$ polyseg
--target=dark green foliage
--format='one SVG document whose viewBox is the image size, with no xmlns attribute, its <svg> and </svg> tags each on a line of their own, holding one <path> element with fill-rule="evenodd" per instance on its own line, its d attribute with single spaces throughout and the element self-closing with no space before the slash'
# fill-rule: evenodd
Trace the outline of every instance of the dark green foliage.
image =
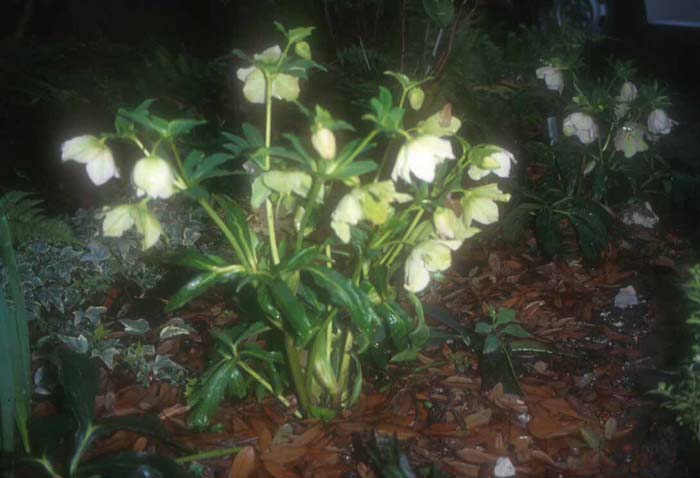
<svg viewBox="0 0 700 478">
<path fill-rule="evenodd" d="M 59 219 L 47 217 L 42 206 L 44 201 L 38 198 L 32 193 L 20 191 L 9 191 L 0 197 L 0 215 L 5 215 L 11 225 L 13 242 L 18 246 L 32 240 L 38 240 L 49 242 L 78 243 L 69 225 L 65 222 Z"/>
</svg>

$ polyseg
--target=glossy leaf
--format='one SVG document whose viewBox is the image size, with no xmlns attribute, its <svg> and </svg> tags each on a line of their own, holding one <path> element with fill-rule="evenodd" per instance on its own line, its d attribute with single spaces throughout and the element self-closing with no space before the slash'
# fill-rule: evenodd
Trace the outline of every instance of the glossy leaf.
<svg viewBox="0 0 700 478">
<path fill-rule="evenodd" d="M 193 428 L 198 429 L 202 429 L 206 427 L 218 409 L 220 403 L 224 396 L 231 379 L 231 375 L 236 367 L 235 362 L 228 360 L 222 360 L 214 367 L 210 369 L 202 380 L 202 383 L 196 389 L 189 398 L 188 402 L 192 408 L 188 421 Z"/>
<path fill-rule="evenodd" d="M 94 420 L 94 404 L 98 389 L 98 369 L 88 357 L 64 348 L 60 348 L 57 353 L 58 359 L 58 380 L 62 388 L 67 406 L 73 415 L 80 431 L 86 431 Z"/>
<path fill-rule="evenodd" d="M 309 318 L 303 305 L 295 296 L 289 287 L 284 281 L 278 279 L 268 286 L 275 307 L 279 312 L 284 322 L 289 328 L 298 344 L 298 345 L 303 346 L 309 342 L 314 333 L 314 328 Z"/>
<path fill-rule="evenodd" d="M 172 459 L 162 456 L 129 451 L 98 458 L 80 465 L 75 478 L 93 478 L 97 476 L 103 478 L 186 478 L 185 472 L 179 464 Z"/>
<path fill-rule="evenodd" d="M 188 267 L 204 271 L 213 271 L 226 265 L 226 261 L 220 257 L 210 254 L 203 253 L 193 248 L 188 249 L 178 249 L 167 255 L 163 259 L 165 263 L 183 267 Z"/>
<path fill-rule="evenodd" d="M 166 307 L 166 311 L 170 312 L 181 307 L 194 298 L 199 296 L 212 287 L 216 285 L 235 280 L 243 276 L 244 271 L 241 265 L 240 269 L 233 270 L 225 273 L 215 272 L 206 272 L 198 275 L 174 294 L 170 299 Z"/>
</svg>

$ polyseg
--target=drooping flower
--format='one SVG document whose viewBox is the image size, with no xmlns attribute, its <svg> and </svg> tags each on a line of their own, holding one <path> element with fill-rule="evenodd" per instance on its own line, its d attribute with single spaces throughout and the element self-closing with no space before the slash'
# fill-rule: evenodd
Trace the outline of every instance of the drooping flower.
<svg viewBox="0 0 700 478">
<path fill-rule="evenodd" d="M 174 185 L 175 179 L 170 165 L 163 159 L 155 156 L 151 156 L 137 161 L 133 169 L 132 175 L 132 179 L 137 189 L 137 196 L 141 197 L 145 195 L 153 199 L 161 198 L 166 199 L 172 196 L 174 192 Z"/>
<path fill-rule="evenodd" d="M 502 192 L 496 183 L 486 185 L 477 187 L 465 191 L 461 200 L 462 208 L 462 219 L 466 227 L 471 227 L 472 221 L 485 225 L 492 224 L 498 220 L 499 214 L 497 202 L 508 202 L 512 195 Z"/>
<path fill-rule="evenodd" d="M 396 181 L 399 177 L 407 183 L 412 183 L 411 173 L 421 180 L 428 182 L 432 182 L 435 177 L 435 170 L 437 166 L 447 159 L 454 159 L 455 157 L 449 140 L 443 139 L 436 136 L 424 135 L 415 138 L 409 141 L 402 146 L 398 154 L 391 176 L 392 180 Z"/>
<path fill-rule="evenodd" d="M 451 266 L 451 252 L 459 248 L 462 241 L 451 241 L 435 239 L 430 239 L 420 243 L 412 250 L 407 259 L 405 265 L 405 278 L 404 287 L 408 290 L 415 293 L 422 291 L 430 282 L 430 274 L 434 272 L 444 271 Z"/>
<path fill-rule="evenodd" d="M 122 205 L 106 210 L 103 214 L 102 230 L 105 237 L 121 237 L 123 234 L 134 226 L 134 219 L 132 213 L 134 206 L 126 204 L 128 205 Z"/>
<path fill-rule="evenodd" d="M 132 209 L 132 216 L 137 230 L 142 236 L 142 249 L 144 250 L 148 249 L 157 243 L 162 232 L 162 228 L 160 223 L 156 217 L 152 214 L 145 204 L 141 204 Z"/>
<path fill-rule="evenodd" d="M 511 166 L 515 161 L 514 155 L 503 148 L 489 145 L 471 149 L 469 154 L 473 161 L 468 170 L 468 175 L 475 180 L 479 180 L 491 173 L 499 177 L 504 178 L 509 177 Z"/>
<path fill-rule="evenodd" d="M 241 68 L 236 71 L 237 78 L 244 83 L 243 92 L 246 99 L 252 103 L 262 104 L 265 100 L 265 92 L 266 84 L 265 75 L 261 69 L 256 66 L 249 66 L 251 67 Z M 272 89 L 271 93 L 273 97 L 289 101 L 293 101 L 297 99 L 300 91 L 298 78 L 288 74 L 278 73 L 274 75 L 272 83 Z M 254 55 L 254 59 L 259 62 L 269 65 L 274 65 L 279 59 L 282 53 L 280 47 L 276 45 L 267 49 L 261 53 Z"/>
<path fill-rule="evenodd" d="M 620 95 L 616 99 L 621 102 L 628 103 L 633 101 L 637 97 L 638 93 L 637 87 L 631 81 L 627 81 L 622 84 L 620 91 Z"/>
<path fill-rule="evenodd" d="M 336 155 L 336 143 L 334 134 L 329 128 L 321 127 L 312 135 L 311 140 L 314 147 L 319 154 L 323 159 L 330 160 L 334 159 Z"/>
<path fill-rule="evenodd" d="M 342 241 L 347 244 L 350 239 L 350 227 L 357 225 L 361 220 L 366 220 L 375 225 L 382 225 L 393 212 L 392 203 L 402 203 L 411 199 L 410 195 L 396 192 L 394 182 L 386 180 L 353 189 L 342 198 L 331 216 L 331 226 Z"/>
<path fill-rule="evenodd" d="M 620 128 L 615 137 L 614 140 L 615 147 L 617 151 L 622 151 L 627 159 L 634 156 L 636 153 L 648 150 L 648 146 L 644 140 L 644 127 L 638 123 L 628 122 Z"/>
<path fill-rule="evenodd" d="M 83 135 L 71 139 L 63 143 L 61 149 L 62 162 L 71 160 L 86 165 L 86 170 L 90 179 L 95 185 L 100 186 L 104 184 L 113 177 L 119 178 L 119 174 L 115 164 L 111 150 L 99 139 L 91 135 Z"/>
<path fill-rule="evenodd" d="M 364 217 L 362 206 L 359 195 L 356 191 L 360 190 L 354 190 L 342 197 L 331 217 L 331 226 L 343 243 L 349 243 L 351 236 L 351 226 L 357 225 Z"/>
<path fill-rule="evenodd" d="M 665 110 L 661 109 L 655 109 L 649 114 L 647 122 L 647 126 L 649 130 L 652 134 L 669 134 L 674 124 L 677 124 L 672 120 L 670 119 Z"/>
<path fill-rule="evenodd" d="M 433 216 L 433 221 L 436 232 L 440 239 L 463 241 L 477 234 L 481 230 L 473 227 L 467 227 L 464 223 L 461 218 L 457 217 L 454 211 L 450 208 L 438 207 Z"/>
<path fill-rule="evenodd" d="M 580 142 L 584 144 L 589 144 L 595 141 L 598 137 L 599 133 L 599 129 L 593 118 L 585 113 L 575 112 L 566 117 L 563 122 L 563 133 L 567 136 L 576 135 Z"/>
<path fill-rule="evenodd" d="M 563 74 L 561 70 L 557 68 L 549 66 L 544 66 L 546 67 L 541 67 L 536 70 L 536 74 L 538 79 L 543 79 L 548 89 L 553 91 L 557 91 L 561 94 L 564 88 L 564 78 Z"/>
</svg>

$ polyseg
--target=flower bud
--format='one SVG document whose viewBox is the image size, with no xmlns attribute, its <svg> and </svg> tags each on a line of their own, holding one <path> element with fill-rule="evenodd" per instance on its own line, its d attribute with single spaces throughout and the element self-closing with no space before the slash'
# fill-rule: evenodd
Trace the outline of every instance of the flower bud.
<svg viewBox="0 0 700 478">
<path fill-rule="evenodd" d="M 421 110 L 425 98 L 425 94 L 421 87 L 416 87 L 411 89 L 408 95 L 409 103 L 411 107 L 416 111 Z"/>
<path fill-rule="evenodd" d="M 330 129 L 324 127 L 317 130 L 312 136 L 311 140 L 314 147 L 321 157 L 326 160 L 331 160 L 335 158 L 336 152 L 336 144 L 334 134 Z"/>
<path fill-rule="evenodd" d="M 300 57 L 307 60 L 311 60 L 312 58 L 310 45 L 306 41 L 302 41 L 295 44 L 295 53 Z"/>
<path fill-rule="evenodd" d="M 150 198 L 154 199 L 158 198 L 167 199 L 174 193 L 174 177 L 169 164 L 161 158 L 153 156 L 154 157 L 143 158 L 138 161 L 134 167 L 132 174 L 132 178 L 137 190 L 137 196 L 141 196 L 146 195 Z"/>
<path fill-rule="evenodd" d="M 638 92 L 637 88 L 632 82 L 626 81 L 621 87 L 620 94 L 618 99 L 623 102 L 628 103 L 632 101 L 637 98 Z"/>
<path fill-rule="evenodd" d="M 666 134 L 670 133 L 671 129 L 675 122 L 669 118 L 666 112 L 662 109 L 656 109 L 650 113 L 647 122 L 647 126 L 649 130 L 652 134 Z"/>
</svg>

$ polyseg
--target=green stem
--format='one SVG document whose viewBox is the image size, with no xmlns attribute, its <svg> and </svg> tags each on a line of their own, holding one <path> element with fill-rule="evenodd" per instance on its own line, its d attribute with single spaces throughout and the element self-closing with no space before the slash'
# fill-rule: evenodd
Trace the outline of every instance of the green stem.
<svg viewBox="0 0 700 478">
<path fill-rule="evenodd" d="M 324 184 L 324 180 L 318 176 L 314 176 L 310 190 L 306 200 L 304 212 L 299 224 L 299 231 L 297 232 L 296 247 L 296 251 L 298 251 L 302 248 L 305 228 L 317 197 Z"/>
<path fill-rule="evenodd" d="M 387 265 L 392 262 L 396 258 L 403 248 L 406 241 L 408 237 L 413 231 L 420 221 L 425 211 L 426 210 L 420 210 L 416 215 L 413 221 L 405 233 L 401 241 L 402 243 L 395 246 L 384 256 L 380 262 L 380 264 Z"/>
<path fill-rule="evenodd" d="M 342 404 L 342 399 L 346 389 L 349 378 L 349 372 L 351 356 L 350 351 L 352 350 L 353 338 L 352 331 L 348 328 L 345 332 L 345 338 L 343 346 L 342 356 L 337 375 L 339 377 L 338 392 L 337 396 L 333 400 L 335 408 L 339 408 Z"/>
<path fill-rule="evenodd" d="M 271 143 L 272 100 L 272 77 L 265 72 L 266 90 L 265 100 L 266 108 L 265 143 L 266 152 L 264 158 L 264 170 L 269 171 L 271 167 L 271 160 L 269 150 Z M 271 252 L 274 265 L 279 264 L 280 260 L 276 236 L 274 211 L 273 210 L 271 200 L 265 200 L 266 216 Z"/>
<path fill-rule="evenodd" d="M 92 424 L 90 424 L 84 434 L 81 440 L 79 445 L 73 455 L 70 463 L 69 472 L 69 476 L 75 476 L 78 466 L 80 460 L 82 456 L 85 452 L 90 442 L 91 437 L 95 429 Z"/>
<path fill-rule="evenodd" d="M 308 411 L 310 406 L 308 395 L 305 386 L 304 373 L 301 368 L 299 353 L 295 346 L 293 337 L 286 333 L 284 339 L 288 365 L 289 366 L 300 407 L 303 411 Z"/>
<path fill-rule="evenodd" d="M 179 464 L 183 464 L 198 461 L 210 459 L 219 458 L 235 454 L 241 451 L 241 447 L 230 447 L 232 448 L 219 449 L 206 452 L 203 452 L 178 458 L 179 459 L 174 460 Z"/>
<path fill-rule="evenodd" d="M 285 407 L 289 408 L 290 404 L 288 400 L 283 396 L 275 392 L 273 388 L 268 381 L 267 381 L 260 375 L 243 361 L 239 361 L 238 365 L 242 368 L 264 387 L 271 394 L 277 398 Z M 295 413 L 298 414 L 298 411 Z"/>
</svg>

